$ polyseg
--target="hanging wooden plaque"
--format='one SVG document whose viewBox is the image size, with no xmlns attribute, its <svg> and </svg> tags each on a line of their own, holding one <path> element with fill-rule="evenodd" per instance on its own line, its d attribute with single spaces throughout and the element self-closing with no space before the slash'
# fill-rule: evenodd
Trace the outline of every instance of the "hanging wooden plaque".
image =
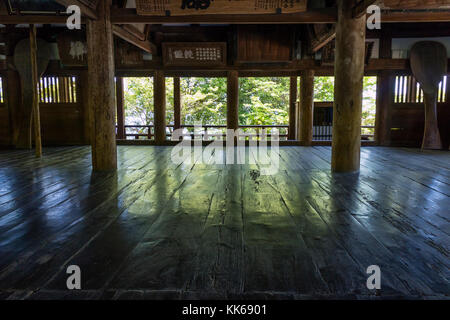
<svg viewBox="0 0 450 320">
<path fill-rule="evenodd" d="M 142 50 L 131 44 L 121 39 L 117 39 L 115 43 L 115 63 L 116 67 L 139 66 L 144 66 L 143 54 Z"/>
<path fill-rule="evenodd" d="M 167 66 L 222 66 L 226 65 L 226 42 L 177 42 L 171 43 L 167 42 L 162 44 L 163 54 L 163 63 Z"/>
<path fill-rule="evenodd" d="M 82 32 L 78 32 L 68 31 L 57 35 L 57 43 L 58 47 L 59 55 L 61 62 L 64 66 L 87 66 L 87 44 L 85 36 Z"/>
<path fill-rule="evenodd" d="M 294 13 L 305 12 L 307 8 L 307 0 L 136 0 L 136 4 L 137 14 L 142 15 L 169 15 L 173 16 L 192 15 L 217 14 L 263 14 L 286 13 Z"/>
</svg>

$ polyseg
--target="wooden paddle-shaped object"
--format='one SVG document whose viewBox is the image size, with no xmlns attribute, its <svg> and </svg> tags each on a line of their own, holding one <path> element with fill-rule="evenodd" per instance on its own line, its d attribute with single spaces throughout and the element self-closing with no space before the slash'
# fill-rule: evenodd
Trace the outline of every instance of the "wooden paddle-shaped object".
<svg viewBox="0 0 450 320">
<path fill-rule="evenodd" d="M 22 103 L 17 113 L 17 129 L 14 136 L 15 146 L 18 148 L 32 148 L 32 133 L 31 129 L 33 102 L 33 85 L 31 59 L 30 43 L 30 39 L 26 38 L 20 41 L 19 41 L 14 50 L 14 64 L 21 78 L 22 96 Z M 46 69 L 51 55 L 51 50 L 49 44 L 45 41 L 41 39 L 37 39 L 37 73 L 39 78 Z"/>
<path fill-rule="evenodd" d="M 442 149 L 442 144 L 438 127 L 437 114 L 437 97 L 439 84 L 447 73 L 447 51 L 444 45 L 438 42 L 428 41 L 422 41 L 414 44 L 411 50 L 410 59 L 411 68 L 414 76 L 420 84 L 424 92 L 425 112 L 425 126 L 422 144 L 422 149 Z"/>
</svg>

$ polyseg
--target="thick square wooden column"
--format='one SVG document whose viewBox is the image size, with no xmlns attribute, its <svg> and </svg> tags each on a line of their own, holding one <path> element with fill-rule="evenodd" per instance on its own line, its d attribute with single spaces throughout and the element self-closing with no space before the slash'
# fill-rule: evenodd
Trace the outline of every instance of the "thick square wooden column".
<svg viewBox="0 0 450 320">
<path fill-rule="evenodd" d="M 163 144 L 166 139 L 166 100 L 165 79 L 164 70 L 155 70 L 154 75 L 154 82 L 153 80 L 154 88 L 154 128 L 155 140 L 156 144 Z"/>
<path fill-rule="evenodd" d="M 289 105 L 289 120 L 288 139 L 291 140 L 295 140 L 296 138 L 296 117 L 297 109 L 296 111 L 297 105 L 297 84 L 298 86 L 297 76 L 291 76 L 290 79 Z"/>
<path fill-rule="evenodd" d="M 116 98 L 117 120 L 117 139 L 126 139 L 125 130 L 125 120 L 124 99 L 123 78 L 124 77 L 117 77 L 116 80 Z"/>
<path fill-rule="evenodd" d="M 354 0 L 338 0 L 338 19 L 336 31 L 335 74 L 335 86 L 333 118 L 332 159 L 332 171 L 337 172 L 358 172 L 360 167 L 361 125 L 362 100 L 365 48 L 365 40 L 366 18 L 364 14 L 361 18 L 352 18 L 352 9 L 357 2 Z"/>
<path fill-rule="evenodd" d="M 34 128 L 34 133 L 35 153 L 36 157 L 41 157 L 42 155 L 41 130 L 40 119 L 39 100 L 39 96 L 37 88 L 39 80 L 37 54 L 36 28 L 34 24 L 30 24 L 30 56 L 31 60 L 32 92 L 32 124 Z"/>
<path fill-rule="evenodd" d="M 311 145 L 313 136 L 313 124 L 314 102 L 314 70 L 304 70 L 301 74 L 300 101 L 299 119 L 298 138 L 302 145 Z"/>
<path fill-rule="evenodd" d="M 376 107 L 375 130 L 375 140 L 378 145 L 384 146 L 388 146 L 390 143 L 390 110 L 392 106 L 394 96 L 393 91 L 395 85 L 394 81 L 394 77 L 389 70 L 384 70 L 379 72 L 377 79 Z"/>
<path fill-rule="evenodd" d="M 174 129 L 179 129 L 181 126 L 181 94 L 180 81 L 180 77 L 173 77 L 174 89 Z"/>
<path fill-rule="evenodd" d="M 88 79 L 89 83 L 88 94 L 88 103 L 92 116 L 91 138 L 93 170 L 98 171 L 113 170 L 117 169 L 116 139 L 115 130 L 115 104 L 114 65 L 114 59 L 112 27 L 110 20 L 110 14 L 111 0 L 100 0 L 98 6 L 98 20 L 88 20 L 87 27 L 88 59 Z"/>
<path fill-rule="evenodd" d="M 239 126 L 238 110 L 239 106 L 239 79 L 237 71 L 228 71 L 227 78 L 227 129 L 232 129 L 236 130 Z"/>
</svg>

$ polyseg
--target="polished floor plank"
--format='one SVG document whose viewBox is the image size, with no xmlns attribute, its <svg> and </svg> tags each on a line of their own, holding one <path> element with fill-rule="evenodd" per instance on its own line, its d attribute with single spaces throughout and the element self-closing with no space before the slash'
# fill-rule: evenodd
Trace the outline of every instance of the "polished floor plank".
<svg viewBox="0 0 450 320">
<path fill-rule="evenodd" d="M 410 297 L 447 299 L 450 292 L 449 233 L 450 153 L 403 148 L 368 147 L 361 150 L 361 170 L 359 174 L 332 174 L 330 170 L 331 149 L 327 147 L 281 147 L 278 165 L 272 175 L 263 175 L 268 166 L 253 148 L 244 148 L 246 162 L 240 165 L 214 164 L 215 159 L 226 160 L 226 154 L 220 150 L 203 158 L 193 157 L 190 163 L 179 164 L 171 161 L 171 147 L 155 146 L 118 146 L 118 171 L 114 173 L 91 173 L 90 147 L 69 147 L 45 148 L 43 158 L 37 160 L 31 150 L 0 151 L 0 299 L 139 299 L 260 298 L 264 299 Z M 66 289 L 66 267 L 72 264 L 81 266 L 83 290 L 71 295 Z M 382 289 L 376 292 L 366 289 L 366 268 L 374 263 L 382 269 Z"/>
</svg>

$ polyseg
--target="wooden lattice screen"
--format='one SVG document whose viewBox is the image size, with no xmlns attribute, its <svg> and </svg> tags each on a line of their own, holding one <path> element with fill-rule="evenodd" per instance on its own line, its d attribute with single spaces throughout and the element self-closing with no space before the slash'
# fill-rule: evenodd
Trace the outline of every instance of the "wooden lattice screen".
<svg viewBox="0 0 450 320">
<path fill-rule="evenodd" d="M 396 76 L 395 81 L 395 96 L 394 103 L 423 103 L 424 99 L 423 95 L 423 91 L 420 86 L 416 79 L 412 76 Z M 447 93 L 446 92 L 448 78 L 449 77 L 445 76 L 439 85 L 438 98 L 438 103 L 443 103 L 448 101 Z"/>
<path fill-rule="evenodd" d="M 38 84 L 38 88 L 40 100 L 41 103 L 77 103 L 77 98 L 76 77 L 62 76 L 47 76 L 41 78 Z"/>
<path fill-rule="evenodd" d="M 2 77 L 0 77 L 0 104 L 4 103 L 4 99 L 3 86 Z"/>
</svg>

